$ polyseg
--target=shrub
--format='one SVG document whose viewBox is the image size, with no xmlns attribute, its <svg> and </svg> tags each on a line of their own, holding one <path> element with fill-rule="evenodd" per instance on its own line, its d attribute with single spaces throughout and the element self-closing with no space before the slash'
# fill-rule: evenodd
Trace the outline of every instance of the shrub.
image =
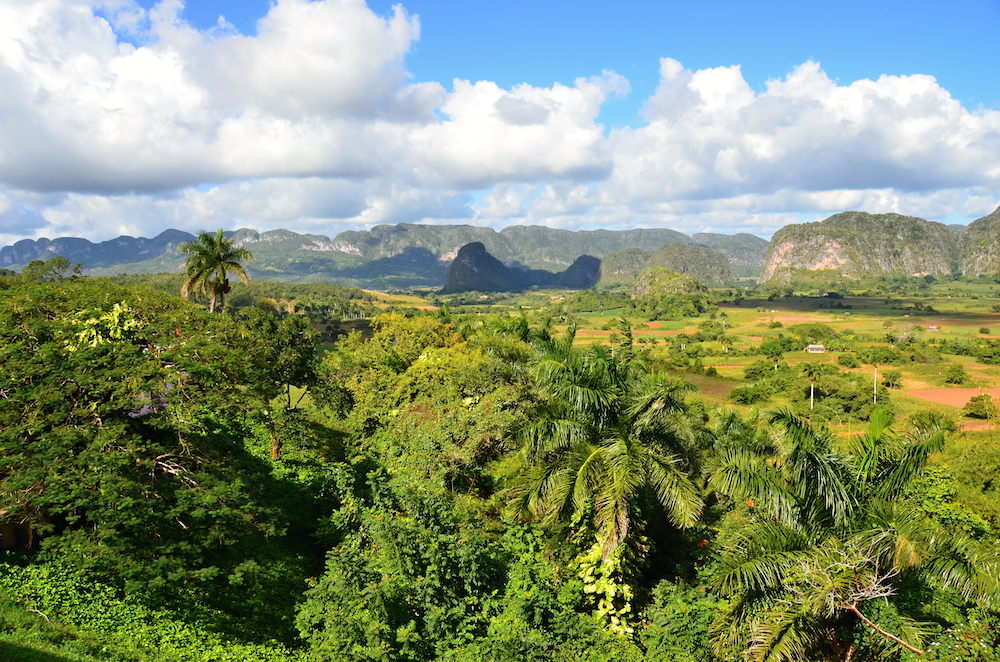
<svg viewBox="0 0 1000 662">
<path fill-rule="evenodd" d="M 857 368 L 860 364 L 856 356 L 850 353 L 845 353 L 838 355 L 837 360 L 838 365 L 848 368 Z"/>
<path fill-rule="evenodd" d="M 962 364 L 952 364 L 945 373 L 945 382 L 951 384 L 961 384 L 965 383 L 970 379 Z"/>
<path fill-rule="evenodd" d="M 982 394 L 971 398 L 969 402 L 963 407 L 963 414 L 968 417 L 980 419 L 988 419 L 996 416 L 997 412 L 997 406 L 989 394 Z"/>
<path fill-rule="evenodd" d="M 987 327 L 982 327 L 979 329 L 979 333 L 982 334 L 987 335 L 991 334 L 991 330 Z"/>
<path fill-rule="evenodd" d="M 779 321 L 771 321 L 768 326 L 770 329 L 779 328 L 783 328 L 783 324 Z"/>
<path fill-rule="evenodd" d="M 730 399 L 739 404 L 751 404 L 768 401 L 772 393 L 772 388 L 768 385 L 764 383 L 758 383 L 739 386 L 733 389 L 730 394 Z"/>
</svg>

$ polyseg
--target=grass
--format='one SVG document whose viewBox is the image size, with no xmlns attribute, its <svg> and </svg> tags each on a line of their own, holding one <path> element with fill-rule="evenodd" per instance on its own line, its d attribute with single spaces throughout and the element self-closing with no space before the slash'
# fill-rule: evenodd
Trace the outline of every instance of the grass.
<svg viewBox="0 0 1000 662">
<path fill-rule="evenodd" d="M 96 634 L 83 632 L 64 624 L 51 621 L 43 614 L 29 611 L 24 607 L 9 600 L 6 595 L 0 594 L 0 660 L 7 662 L 114 662 L 138 661 L 143 659 L 112 650 Z"/>
</svg>

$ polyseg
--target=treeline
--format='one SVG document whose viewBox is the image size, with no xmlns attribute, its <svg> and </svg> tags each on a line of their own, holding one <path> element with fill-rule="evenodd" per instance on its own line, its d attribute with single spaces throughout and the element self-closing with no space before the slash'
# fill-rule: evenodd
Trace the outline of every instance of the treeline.
<svg viewBox="0 0 1000 662">
<path fill-rule="evenodd" d="M 945 445 L 945 432 L 931 420 L 903 427 L 874 409 L 864 435 L 845 444 L 798 413 L 707 411 L 694 389 L 633 340 L 631 326 L 622 319 L 610 346 L 574 347 L 574 325 L 561 335 L 519 316 L 383 315 L 372 320 L 373 337 L 351 333 L 320 359 L 317 335 L 301 315 L 274 313 L 254 304 L 235 314 L 210 314 L 176 297 L 141 287 L 51 273 L 33 281 L 10 282 L 0 295 L 0 495 L 3 501 L 1 588 L 17 604 L 100 635 L 118 659 L 363 660 L 557 660 L 902 659 L 917 649 L 929 659 L 963 659 L 995 641 L 997 587 L 995 530 L 954 500 L 954 480 L 946 471 L 925 471 L 930 455 Z M 954 651 L 944 649 L 956 631 L 962 635 Z"/>
</svg>

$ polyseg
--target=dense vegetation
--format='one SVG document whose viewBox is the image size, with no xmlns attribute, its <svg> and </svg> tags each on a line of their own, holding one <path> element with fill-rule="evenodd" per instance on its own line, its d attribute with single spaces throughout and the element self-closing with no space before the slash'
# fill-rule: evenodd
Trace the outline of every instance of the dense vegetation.
<svg viewBox="0 0 1000 662">
<path fill-rule="evenodd" d="M 547 302 L 560 329 L 545 313 L 465 314 L 463 310 L 392 311 L 373 317 L 367 334 L 347 333 L 322 356 L 317 330 L 336 302 L 375 308 L 359 291 L 329 286 L 236 285 L 226 299 L 228 314 L 213 314 L 170 293 L 131 281 L 81 278 L 61 262 L 0 278 L 0 542 L 6 550 L 0 569 L 0 654 L 86 660 L 694 660 L 907 659 L 916 648 L 932 659 L 990 660 L 997 622 L 997 525 L 956 500 L 957 478 L 927 462 L 948 444 L 948 421 L 930 416 L 894 423 L 887 384 L 870 403 L 872 384 L 853 384 L 849 366 L 808 372 L 786 364 L 787 354 L 817 340 L 858 363 L 913 365 L 958 353 L 955 344 L 846 334 L 820 323 L 789 325 L 753 346 L 741 341 L 705 289 L 677 277 L 652 278 L 641 296 L 586 292 Z M 765 414 L 745 407 L 708 410 L 692 383 L 717 345 L 728 355 L 749 355 L 744 383 L 792 398 L 791 406 Z M 678 310 L 699 324 L 662 348 L 633 337 L 648 324 L 614 321 L 604 344 L 579 344 L 574 319 L 600 307 L 644 318 L 643 297 L 680 308 L 704 300 L 703 308 Z M 864 432 L 844 442 L 823 426 L 849 415 Z M 986 358 L 993 342 L 984 338 L 960 346 Z"/>
</svg>

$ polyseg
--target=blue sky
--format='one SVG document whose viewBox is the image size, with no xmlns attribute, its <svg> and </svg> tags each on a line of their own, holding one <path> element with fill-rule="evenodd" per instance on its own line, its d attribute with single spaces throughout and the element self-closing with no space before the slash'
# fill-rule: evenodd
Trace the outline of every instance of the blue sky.
<svg viewBox="0 0 1000 662">
<path fill-rule="evenodd" d="M 421 38 L 407 58 L 407 66 L 417 81 L 491 80 L 506 88 L 523 82 L 542 87 L 557 81 L 570 86 L 576 78 L 611 69 L 628 78 L 633 88 L 628 98 L 608 104 L 600 116 L 609 124 L 641 123 L 640 104 L 657 87 L 660 57 L 674 57 L 692 70 L 739 64 L 749 85 L 760 89 L 769 78 L 780 78 L 806 60 L 818 61 L 831 78 L 849 81 L 889 74 L 931 74 L 967 108 L 1000 107 L 1000 1 L 986 0 L 882 2 L 847 0 L 835 3 L 785 2 L 658 2 L 623 0 L 618 2 L 509 0 L 501 3 L 431 0 L 415 0 L 400 4 L 421 20 Z M 221 15 L 245 34 L 256 34 L 256 21 L 268 12 L 270 1 L 201 0 L 187 3 L 182 16 L 203 30 L 214 26 Z M 367 3 L 377 14 L 388 15 L 397 3 L 380 0 Z"/>
<path fill-rule="evenodd" d="M 0 81 L 11 94 L 0 106 L 10 120 L 0 131 L 0 242 L 66 233 L 100 240 L 123 233 L 149 235 L 167 227 L 281 227 L 324 234 L 394 222 L 538 223 L 567 228 L 663 226 L 685 231 L 752 232 L 765 236 L 787 223 L 818 219 L 845 209 L 901 213 L 964 224 L 1000 205 L 1000 4 L 995 0 L 887 2 L 507 2 L 304 0 L 226 2 L 219 0 L 54 0 L 0 8 Z"/>
</svg>

